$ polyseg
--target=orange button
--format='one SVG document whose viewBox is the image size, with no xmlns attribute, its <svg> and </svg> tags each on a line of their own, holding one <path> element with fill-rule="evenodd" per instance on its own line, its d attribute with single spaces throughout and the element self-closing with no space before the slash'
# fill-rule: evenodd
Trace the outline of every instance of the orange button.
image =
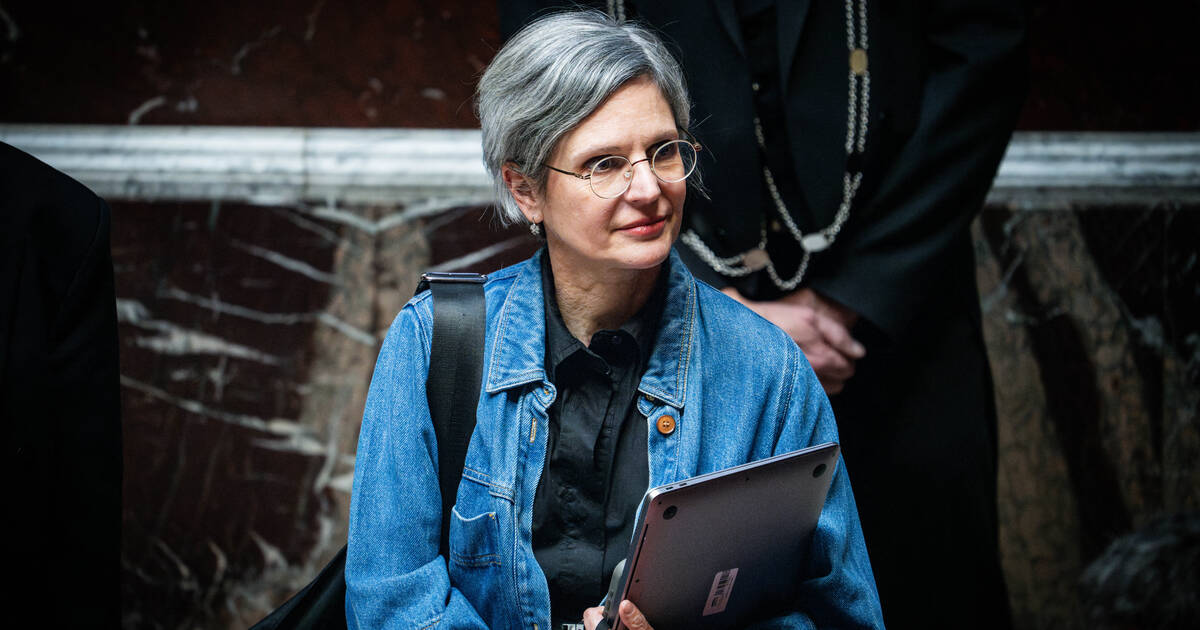
<svg viewBox="0 0 1200 630">
<path fill-rule="evenodd" d="M 676 424 L 675 417 L 668 415 L 662 415 L 657 422 L 657 430 L 663 435 L 670 435 L 675 430 Z"/>
</svg>

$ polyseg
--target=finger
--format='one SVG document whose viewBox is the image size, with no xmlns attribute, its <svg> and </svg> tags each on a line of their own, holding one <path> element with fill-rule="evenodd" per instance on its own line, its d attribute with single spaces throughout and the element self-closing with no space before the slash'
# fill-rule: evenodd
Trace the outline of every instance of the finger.
<svg viewBox="0 0 1200 630">
<path fill-rule="evenodd" d="M 630 630 L 652 630 L 651 626 L 639 609 L 630 600 L 623 600 L 620 605 L 619 610 L 619 614 L 623 624 L 627 626 Z"/>
<path fill-rule="evenodd" d="M 594 630 L 603 618 L 603 607 L 593 607 L 585 610 L 583 614 L 583 619 L 585 630 Z"/>
<path fill-rule="evenodd" d="M 859 317 L 857 312 L 833 299 L 818 293 L 813 292 L 811 297 L 813 298 L 813 308 L 840 322 L 840 323 L 848 328 L 854 325 L 857 321 Z"/>
<path fill-rule="evenodd" d="M 813 344 L 810 349 L 801 348 L 817 376 L 822 379 L 845 380 L 854 375 L 855 371 L 854 362 L 850 360 L 827 344 Z"/>
<path fill-rule="evenodd" d="M 865 356 L 865 347 L 853 337 L 842 323 L 825 315 L 817 315 L 816 320 L 816 327 L 828 344 L 848 358 L 856 360 Z"/>
<path fill-rule="evenodd" d="M 795 343 L 807 352 L 814 350 L 822 346 L 828 345 L 823 336 L 814 328 L 793 326 L 785 330 Z"/>
<path fill-rule="evenodd" d="M 825 344 L 823 336 L 817 327 L 817 318 L 813 311 L 806 309 L 796 309 L 786 312 L 786 318 L 781 316 L 779 322 L 768 317 L 769 320 L 783 328 L 796 343 L 803 349 L 807 346 L 815 344 Z"/>
</svg>

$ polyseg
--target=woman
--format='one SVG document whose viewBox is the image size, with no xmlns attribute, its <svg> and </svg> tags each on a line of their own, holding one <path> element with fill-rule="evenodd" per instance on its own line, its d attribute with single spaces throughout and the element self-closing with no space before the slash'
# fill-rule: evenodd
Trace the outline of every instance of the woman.
<svg viewBox="0 0 1200 630">
<path fill-rule="evenodd" d="M 437 555 L 440 507 L 436 476 L 437 450 L 424 391 L 433 316 L 428 292 L 413 298 L 393 323 L 378 359 L 361 430 L 351 511 L 346 610 L 351 628 L 555 628 L 581 621 L 594 629 L 610 572 L 627 549 L 637 503 L 644 489 L 837 438 L 829 403 L 799 350 L 781 331 L 718 292 L 696 281 L 672 251 L 697 146 L 687 137 L 688 102 L 680 68 L 656 37 L 636 26 L 615 23 L 600 13 L 569 13 L 544 17 L 510 40 L 483 74 L 477 94 L 486 162 L 497 186 L 502 220 L 527 223 L 546 245 L 533 259 L 489 275 L 483 380 L 477 420 L 450 524 L 450 562 Z M 846 472 L 839 466 L 804 568 L 811 574 L 794 609 L 771 627 L 880 627 L 878 601 Z M 631 602 L 618 609 L 625 623 L 638 630 L 652 627 Z"/>
</svg>

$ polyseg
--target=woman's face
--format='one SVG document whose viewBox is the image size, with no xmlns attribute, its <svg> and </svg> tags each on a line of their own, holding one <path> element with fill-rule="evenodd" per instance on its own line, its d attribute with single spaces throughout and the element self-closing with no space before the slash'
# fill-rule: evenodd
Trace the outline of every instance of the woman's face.
<svg viewBox="0 0 1200 630">
<path fill-rule="evenodd" d="M 687 182 L 663 183 L 652 173 L 648 160 L 635 164 L 629 188 L 624 194 L 612 199 L 600 198 L 592 192 L 587 181 L 550 170 L 544 193 L 534 193 L 525 215 L 532 221 L 542 223 L 556 275 L 564 272 L 588 275 L 654 269 L 664 261 L 679 233 Z M 558 168 L 584 174 L 601 158 L 611 155 L 624 156 L 634 163 L 650 156 L 659 145 L 679 137 L 673 115 L 659 88 L 650 79 L 638 78 L 627 83 L 616 91 L 595 111 L 561 139 L 547 163 Z"/>
</svg>

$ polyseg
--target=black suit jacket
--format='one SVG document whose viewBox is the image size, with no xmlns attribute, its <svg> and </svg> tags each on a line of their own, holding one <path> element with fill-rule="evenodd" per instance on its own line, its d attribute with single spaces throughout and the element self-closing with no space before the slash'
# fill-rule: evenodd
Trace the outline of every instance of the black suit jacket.
<svg viewBox="0 0 1200 630">
<path fill-rule="evenodd" d="M 120 622 L 121 433 L 119 411 L 118 343 L 112 267 L 109 246 L 110 211 L 105 202 L 75 181 L 9 145 L 0 142 L 0 412 L 5 438 L 6 519 L 12 526 L 5 542 L 8 573 L 17 583 L 4 591 L 13 599 L 3 614 L 12 627 L 117 627 Z"/>
<path fill-rule="evenodd" d="M 877 0 L 869 3 L 869 66 L 872 84 L 868 138 L 862 166 L 864 179 L 847 223 L 832 248 L 815 256 L 804 283 L 852 308 L 892 338 L 911 332 L 911 324 L 944 310 L 977 312 L 969 235 L 969 224 L 981 206 L 1009 139 L 1025 93 L 1024 7 L 1014 0 L 934 0 L 895 2 Z M 712 199 L 690 194 L 684 220 L 721 256 L 737 255 L 757 245 L 764 214 L 774 212 L 762 185 L 762 164 L 753 129 L 754 104 L 734 0 L 635 0 L 626 2 L 628 15 L 644 19 L 664 34 L 684 65 L 693 102 L 691 129 L 703 144 L 701 170 Z M 784 89 L 787 138 L 805 207 L 791 208 L 796 223 L 808 231 L 831 223 L 842 197 L 848 100 L 845 3 L 826 0 L 781 0 L 777 5 L 780 82 Z M 502 0 L 501 25 L 508 35 L 537 12 L 572 4 L 559 1 Z M 730 284 L 691 259 L 694 270 L 712 284 Z"/>
</svg>

